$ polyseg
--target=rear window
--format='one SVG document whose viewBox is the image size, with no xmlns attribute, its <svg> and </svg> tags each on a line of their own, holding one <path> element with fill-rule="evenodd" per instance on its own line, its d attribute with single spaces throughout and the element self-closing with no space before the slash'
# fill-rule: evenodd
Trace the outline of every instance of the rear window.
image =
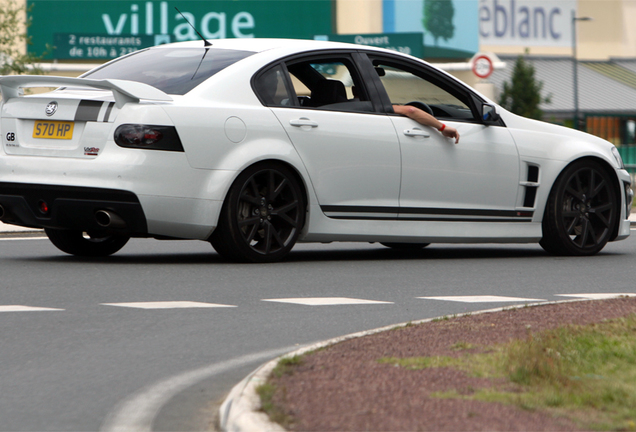
<svg viewBox="0 0 636 432">
<path fill-rule="evenodd" d="M 182 95 L 188 92 L 207 79 L 223 69 L 236 62 L 255 53 L 248 51 L 208 48 L 188 48 L 174 49 L 166 48 L 142 50 L 113 62 L 82 76 L 83 78 L 100 79 L 118 79 L 136 81 L 151 85 L 168 94 Z"/>
</svg>

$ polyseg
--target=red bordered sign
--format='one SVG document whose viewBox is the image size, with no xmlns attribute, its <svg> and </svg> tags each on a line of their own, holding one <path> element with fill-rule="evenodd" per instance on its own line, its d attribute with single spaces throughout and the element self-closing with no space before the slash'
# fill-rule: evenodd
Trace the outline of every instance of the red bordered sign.
<svg viewBox="0 0 636 432">
<path fill-rule="evenodd" d="M 484 79 L 488 77 L 493 73 L 494 67 L 492 61 L 487 55 L 481 55 L 474 58 L 472 68 L 473 73 L 479 78 Z"/>
</svg>

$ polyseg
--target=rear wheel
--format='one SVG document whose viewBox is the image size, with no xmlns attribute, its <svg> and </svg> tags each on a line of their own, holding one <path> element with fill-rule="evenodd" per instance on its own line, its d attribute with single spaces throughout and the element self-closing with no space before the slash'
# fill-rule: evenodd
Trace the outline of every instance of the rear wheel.
<svg viewBox="0 0 636 432">
<path fill-rule="evenodd" d="M 550 253 L 558 255 L 568 255 L 579 256 L 596 254 L 604 247 L 609 240 L 615 227 L 617 214 L 619 210 L 619 202 L 612 177 L 598 162 L 587 160 L 583 160 L 570 165 L 558 178 L 548 199 L 543 222 L 543 237 L 540 243 L 543 248 Z"/>
<path fill-rule="evenodd" d="M 283 165 L 272 163 L 265 163 L 250 167 L 235 180 L 225 200 L 218 225 L 210 239 L 215 250 L 227 259 L 244 262 L 271 262 L 281 260 L 294 246 L 305 221 L 305 205 L 302 191 L 293 173 Z"/>
<path fill-rule="evenodd" d="M 57 248 L 66 253 L 73 255 L 87 257 L 100 257 L 112 255 L 124 247 L 130 237 L 126 236 L 105 235 L 98 233 L 87 233 L 77 230 L 69 230 L 45 229 L 45 232 L 51 241 Z"/>
</svg>

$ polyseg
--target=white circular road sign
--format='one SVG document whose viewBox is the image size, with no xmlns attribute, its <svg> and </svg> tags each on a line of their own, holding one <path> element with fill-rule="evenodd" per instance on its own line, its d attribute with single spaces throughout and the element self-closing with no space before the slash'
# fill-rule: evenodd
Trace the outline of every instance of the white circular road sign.
<svg viewBox="0 0 636 432">
<path fill-rule="evenodd" d="M 492 60 L 488 56 L 484 55 L 479 55 L 473 59 L 472 72 L 478 77 L 482 79 L 488 78 L 493 72 L 494 68 Z"/>
</svg>

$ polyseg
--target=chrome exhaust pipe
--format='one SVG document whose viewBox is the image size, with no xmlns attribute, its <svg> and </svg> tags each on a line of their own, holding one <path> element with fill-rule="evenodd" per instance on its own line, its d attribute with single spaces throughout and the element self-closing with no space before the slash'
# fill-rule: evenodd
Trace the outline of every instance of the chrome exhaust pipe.
<svg viewBox="0 0 636 432">
<path fill-rule="evenodd" d="M 98 225 L 105 228 L 126 228 L 126 222 L 119 216 L 117 214 L 107 210 L 99 210 L 95 212 L 95 219 Z"/>
</svg>

